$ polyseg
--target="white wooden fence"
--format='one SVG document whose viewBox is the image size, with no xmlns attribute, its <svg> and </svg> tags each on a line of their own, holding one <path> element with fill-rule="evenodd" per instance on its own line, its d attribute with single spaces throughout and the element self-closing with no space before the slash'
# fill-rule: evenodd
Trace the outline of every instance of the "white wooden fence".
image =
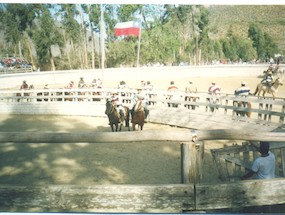
<svg viewBox="0 0 285 215">
<path fill-rule="evenodd" d="M 146 91 L 146 95 L 150 112 L 149 120 L 151 121 L 164 123 L 169 121 L 169 116 L 177 116 L 171 118 L 179 120 L 176 124 L 181 126 L 189 121 L 186 113 L 198 116 L 198 114 L 200 119 L 209 119 L 209 116 L 245 122 L 252 122 L 259 124 L 271 125 L 278 127 L 284 125 L 285 109 L 285 98 L 259 98 L 254 96 L 250 96 L 246 98 L 228 94 L 210 95 L 204 92 L 188 94 L 181 92 L 172 93 L 165 91 Z M 137 91 L 132 89 L 128 90 L 121 90 L 112 88 L 96 89 L 91 88 L 89 89 L 47 89 L 25 90 L 4 90 L 0 91 L 0 114 L 48 114 L 79 115 L 104 116 L 106 98 L 110 98 L 113 92 L 119 92 L 120 95 L 124 94 L 121 98 L 124 106 L 133 107 L 133 98 Z M 246 105 L 247 101 L 251 103 L 251 107 L 247 106 L 237 106 L 237 102 L 241 102 Z M 247 117 L 246 113 L 251 113 L 251 117 Z M 187 120 L 184 123 L 183 119 Z"/>
</svg>

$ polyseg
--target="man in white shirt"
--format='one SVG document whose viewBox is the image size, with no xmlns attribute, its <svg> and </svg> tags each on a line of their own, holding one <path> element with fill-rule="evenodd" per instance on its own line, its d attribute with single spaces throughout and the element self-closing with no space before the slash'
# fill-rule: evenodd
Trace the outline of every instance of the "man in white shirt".
<svg viewBox="0 0 285 215">
<path fill-rule="evenodd" d="M 259 152 L 261 153 L 261 156 L 254 161 L 250 171 L 246 174 L 241 177 L 240 179 L 242 180 L 247 179 L 251 177 L 255 174 L 257 179 L 270 179 L 275 178 L 275 155 L 269 151 L 269 143 L 267 142 L 260 142 Z"/>
</svg>

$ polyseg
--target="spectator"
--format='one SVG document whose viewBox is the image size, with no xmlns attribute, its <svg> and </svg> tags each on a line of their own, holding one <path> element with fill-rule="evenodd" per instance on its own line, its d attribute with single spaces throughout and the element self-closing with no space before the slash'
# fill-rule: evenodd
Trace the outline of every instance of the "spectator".
<svg viewBox="0 0 285 215">
<path fill-rule="evenodd" d="M 144 90 L 149 91 L 153 90 L 153 86 L 150 81 L 147 81 L 146 85 L 143 87 Z"/>
<path fill-rule="evenodd" d="M 97 80 L 97 88 L 102 88 L 103 83 L 101 79 L 99 77 Z"/>
<path fill-rule="evenodd" d="M 193 83 L 192 81 L 189 81 L 188 84 L 185 89 L 185 93 L 197 93 L 197 88 Z"/>
<path fill-rule="evenodd" d="M 25 80 L 24 80 L 20 88 L 21 90 L 25 90 L 29 88 L 29 87 Z"/>
<path fill-rule="evenodd" d="M 49 85 L 47 84 L 45 84 L 44 87 L 44 89 L 49 89 Z"/>
<path fill-rule="evenodd" d="M 259 151 L 261 155 L 260 157 L 255 160 L 254 161 L 253 163 L 250 171 L 244 175 L 239 178 L 242 180 L 244 180 L 249 178 L 256 174 L 257 179 L 270 179 L 275 178 L 275 155 L 269 151 L 269 143 L 267 142 L 260 142 Z M 254 145 L 252 145 L 256 148 L 259 148 Z"/>
<path fill-rule="evenodd" d="M 120 81 L 118 87 L 119 90 L 122 90 L 120 92 L 121 96 L 123 96 L 130 95 L 123 90 L 129 89 L 129 88 L 126 83 L 125 81 Z"/>
<path fill-rule="evenodd" d="M 80 77 L 80 79 L 78 83 L 78 88 L 83 88 L 88 86 L 86 85 L 84 80 L 83 77 Z"/>
</svg>

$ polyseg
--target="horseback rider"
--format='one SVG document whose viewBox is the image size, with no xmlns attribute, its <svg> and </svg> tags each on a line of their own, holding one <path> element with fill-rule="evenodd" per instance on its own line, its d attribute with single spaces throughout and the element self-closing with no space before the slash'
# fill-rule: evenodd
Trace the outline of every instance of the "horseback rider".
<svg viewBox="0 0 285 215">
<path fill-rule="evenodd" d="M 216 82 L 213 81 L 211 84 L 211 85 L 208 89 L 209 94 L 210 94 L 214 95 L 219 93 L 221 90 L 221 89 L 217 84 L 216 86 Z"/>
<path fill-rule="evenodd" d="M 216 95 L 220 93 L 221 89 L 216 83 L 215 81 L 212 81 L 211 85 L 208 89 L 208 93 L 211 95 Z M 217 104 L 219 101 L 219 100 L 217 97 L 216 99 L 212 98 L 207 98 L 207 101 L 211 103 Z M 213 113 L 214 109 L 214 108 L 210 107 L 212 108 L 210 108 Z M 219 108 L 217 107 L 215 108 L 217 109 Z"/>
<path fill-rule="evenodd" d="M 243 96 L 245 97 L 249 95 L 250 93 L 250 88 L 248 87 L 246 82 L 244 81 L 242 81 L 241 84 L 242 85 L 235 90 L 234 94 L 238 96 Z"/>
<path fill-rule="evenodd" d="M 133 99 L 133 106 L 131 110 L 131 114 L 133 115 L 135 111 L 135 107 L 137 102 L 140 100 L 142 101 L 142 105 L 144 110 L 145 116 L 146 119 L 149 113 L 149 111 L 147 107 L 147 101 L 146 96 L 142 89 L 142 87 L 138 87 L 137 90 L 137 95 L 136 93 Z"/>
<path fill-rule="evenodd" d="M 119 97 L 117 92 L 116 92 L 114 93 L 113 93 L 111 97 L 111 101 L 115 107 L 116 107 L 119 112 L 121 121 L 125 120 L 124 119 L 124 110 L 122 105 L 122 101 L 121 101 L 120 97 Z"/>
<path fill-rule="evenodd" d="M 262 84 L 267 86 L 270 87 L 271 86 L 273 81 L 274 81 L 274 79 L 271 71 L 268 71 L 265 75 L 261 82 Z"/>
</svg>

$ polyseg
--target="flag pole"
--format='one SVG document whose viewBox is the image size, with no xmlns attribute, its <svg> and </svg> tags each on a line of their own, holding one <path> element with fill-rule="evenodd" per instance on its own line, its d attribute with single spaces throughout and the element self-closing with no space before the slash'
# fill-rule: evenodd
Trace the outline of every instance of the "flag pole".
<svg viewBox="0 0 285 215">
<path fill-rule="evenodd" d="M 101 12 L 100 17 L 100 37 L 101 53 L 101 63 L 102 77 L 102 81 L 104 84 L 104 71 L 105 55 L 105 47 L 104 36 L 105 38 L 104 31 L 104 19 L 103 6 L 104 5 L 100 4 L 100 14 Z"/>
<path fill-rule="evenodd" d="M 139 33 L 138 44 L 137 59 L 137 67 L 141 66 L 139 65 L 140 51 L 141 37 L 141 21 L 140 24 Z"/>
</svg>

